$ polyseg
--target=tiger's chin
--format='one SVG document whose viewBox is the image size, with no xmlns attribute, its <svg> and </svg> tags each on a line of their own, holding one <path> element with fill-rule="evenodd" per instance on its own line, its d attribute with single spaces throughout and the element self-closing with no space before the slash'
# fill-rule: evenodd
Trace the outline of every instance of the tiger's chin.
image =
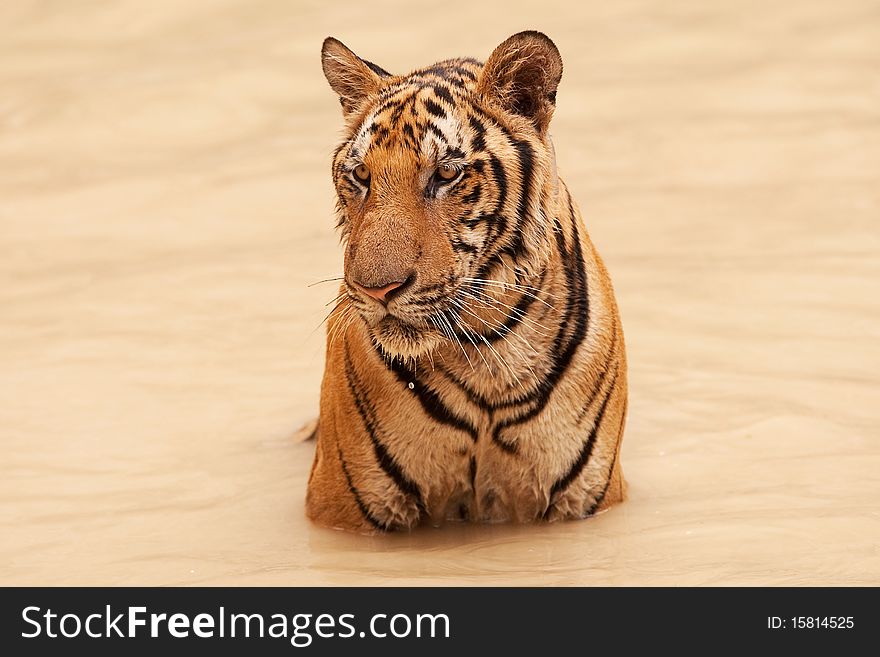
<svg viewBox="0 0 880 657">
<path fill-rule="evenodd" d="M 370 333 L 372 338 L 387 356 L 406 360 L 415 359 L 428 354 L 437 348 L 445 338 L 433 327 L 421 327 L 391 315 L 386 315 L 371 328 Z"/>
</svg>

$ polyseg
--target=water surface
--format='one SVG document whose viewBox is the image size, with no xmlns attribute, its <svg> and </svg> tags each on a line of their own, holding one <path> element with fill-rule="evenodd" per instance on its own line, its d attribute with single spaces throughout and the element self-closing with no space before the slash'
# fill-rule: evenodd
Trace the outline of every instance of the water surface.
<svg viewBox="0 0 880 657">
<path fill-rule="evenodd" d="M 0 584 L 879 584 L 880 575 L 880 13 L 870 1 L 702 2 L 529 3 L 518 10 L 507 3 L 446 2 L 429 16 L 382 1 L 349 4 L 274 1 L 17 2 L 0 8 Z M 312 527 L 303 516 L 303 496 L 314 445 L 293 442 L 295 428 L 316 414 L 322 365 L 322 318 L 335 286 L 307 284 L 340 273 L 341 253 L 334 234 L 328 160 L 342 127 L 336 103 L 321 74 L 317 53 L 329 33 L 394 72 L 456 54 L 484 57 L 507 35 L 525 28 L 543 29 L 557 41 L 566 64 L 553 131 L 560 168 L 581 206 L 615 282 L 628 342 L 631 395 L 622 459 L 631 494 L 627 503 L 589 521 L 526 527 L 456 525 L 370 539 Z"/>
</svg>

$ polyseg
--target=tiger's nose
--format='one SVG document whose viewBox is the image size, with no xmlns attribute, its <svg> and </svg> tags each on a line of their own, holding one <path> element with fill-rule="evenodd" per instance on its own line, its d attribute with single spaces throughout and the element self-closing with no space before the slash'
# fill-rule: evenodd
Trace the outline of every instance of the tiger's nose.
<svg viewBox="0 0 880 657">
<path fill-rule="evenodd" d="M 387 304 L 394 292 L 400 289 L 407 283 L 409 279 L 396 281 L 377 287 L 368 287 L 355 282 L 353 283 L 359 290 L 383 304 Z"/>
</svg>

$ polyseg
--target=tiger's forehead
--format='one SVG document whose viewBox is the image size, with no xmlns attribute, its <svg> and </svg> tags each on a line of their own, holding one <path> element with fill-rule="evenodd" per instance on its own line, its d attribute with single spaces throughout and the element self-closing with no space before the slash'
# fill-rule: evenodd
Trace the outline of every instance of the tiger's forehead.
<svg viewBox="0 0 880 657">
<path fill-rule="evenodd" d="M 403 77 L 391 78 L 383 88 L 353 136 L 349 156 L 360 161 L 371 151 L 384 150 L 407 151 L 421 160 L 435 160 L 442 157 L 459 158 L 464 156 L 465 134 L 462 111 L 467 106 L 482 65 L 475 60 L 448 60 Z"/>
</svg>

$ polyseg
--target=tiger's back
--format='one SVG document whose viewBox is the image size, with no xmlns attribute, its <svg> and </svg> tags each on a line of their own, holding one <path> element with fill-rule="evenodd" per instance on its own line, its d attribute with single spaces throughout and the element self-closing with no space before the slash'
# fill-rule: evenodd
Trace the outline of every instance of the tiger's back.
<svg viewBox="0 0 880 657">
<path fill-rule="evenodd" d="M 405 76 L 394 76 L 355 55 L 339 42 L 328 38 L 323 51 L 324 70 L 343 107 L 348 133 L 332 160 L 341 231 L 345 246 L 345 275 L 338 304 L 330 316 L 316 453 L 307 493 L 307 514 L 322 524 L 354 530 L 396 529 L 454 518 L 493 522 L 585 517 L 622 499 L 625 490 L 618 456 L 626 412 L 626 361 L 621 324 L 609 276 L 588 236 L 577 206 L 557 172 L 548 130 L 562 69 L 558 52 L 547 36 L 527 31 L 499 45 L 485 65 L 470 59 L 447 60 Z"/>
</svg>

